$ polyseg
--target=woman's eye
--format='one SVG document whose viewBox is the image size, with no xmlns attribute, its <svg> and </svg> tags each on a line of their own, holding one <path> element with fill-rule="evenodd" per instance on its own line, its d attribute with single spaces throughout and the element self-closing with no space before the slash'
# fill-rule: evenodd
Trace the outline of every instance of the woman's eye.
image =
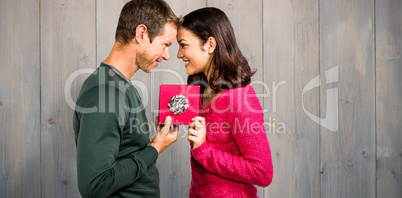
<svg viewBox="0 0 402 198">
<path fill-rule="evenodd" d="M 181 44 L 181 48 L 182 47 L 188 46 L 185 44 Z"/>
</svg>

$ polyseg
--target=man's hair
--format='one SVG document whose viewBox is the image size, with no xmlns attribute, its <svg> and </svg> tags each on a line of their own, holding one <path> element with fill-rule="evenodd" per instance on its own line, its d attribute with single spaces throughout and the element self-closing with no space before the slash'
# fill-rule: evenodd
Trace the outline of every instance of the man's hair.
<svg viewBox="0 0 402 198">
<path fill-rule="evenodd" d="M 196 10 L 184 16 L 181 26 L 192 32 L 200 41 L 200 46 L 203 46 L 208 40 L 211 37 L 215 38 L 216 42 L 216 48 L 215 48 L 212 61 L 207 73 L 212 72 L 209 80 L 202 72 L 188 77 L 188 84 L 197 84 L 201 85 L 201 94 L 208 84 L 214 91 L 218 92 L 222 89 L 231 89 L 237 87 L 243 87 L 251 83 L 251 78 L 255 73 L 257 71 L 252 71 L 247 60 L 243 55 L 237 44 L 233 28 L 228 18 L 224 12 L 217 8 L 209 7 Z"/>
<path fill-rule="evenodd" d="M 132 0 L 127 2 L 122 9 L 119 19 L 117 28 L 116 30 L 115 39 L 124 45 L 129 43 L 135 36 L 137 26 L 141 24 L 145 25 L 147 28 L 149 37 L 151 43 L 155 37 L 163 33 L 163 29 L 166 23 L 173 23 L 177 28 L 179 20 L 170 7 L 165 1 L 161 0 Z"/>
</svg>

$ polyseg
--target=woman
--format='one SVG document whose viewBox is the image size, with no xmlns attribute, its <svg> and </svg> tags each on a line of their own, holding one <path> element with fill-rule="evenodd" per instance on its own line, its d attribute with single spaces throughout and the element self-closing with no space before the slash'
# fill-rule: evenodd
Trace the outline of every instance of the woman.
<svg viewBox="0 0 402 198">
<path fill-rule="evenodd" d="M 249 85 L 253 74 L 246 59 L 242 54 L 236 42 L 233 29 L 226 15 L 220 10 L 216 8 L 203 8 L 192 12 L 185 16 L 181 25 L 178 30 L 177 40 L 179 44 L 178 58 L 185 62 L 186 71 L 189 76 L 188 84 L 201 84 L 201 95 L 200 116 L 194 118 L 189 127 L 188 139 L 192 147 L 191 154 L 192 180 L 190 190 L 190 197 L 257 197 L 257 190 L 253 184 L 265 187 L 272 182 L 273 171 L 270 150 L 265 131 L 262 109 L 259 101 L 253 88 Z"/>
</svg>

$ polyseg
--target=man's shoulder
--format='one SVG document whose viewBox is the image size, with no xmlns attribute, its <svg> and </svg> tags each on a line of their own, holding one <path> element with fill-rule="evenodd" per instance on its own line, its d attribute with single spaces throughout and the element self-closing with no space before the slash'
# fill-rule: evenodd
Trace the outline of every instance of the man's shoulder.
<svg viewBox="0 0 402 198">
<path fill-rule="evenodd" d="M 101 64 L 91 75 L 86 78 L 81 87 L 79 97 L 87 94 L 90 92 L 96 92 L 104 90 L 110 90 L 113 92 L 119 91 L 118 92 L 124 93 L 128 90 L 135 87 L 130 87 L 130 84 L 126 82 L 117 76 L 117 75 L 112 69 Z"/>
</svg>

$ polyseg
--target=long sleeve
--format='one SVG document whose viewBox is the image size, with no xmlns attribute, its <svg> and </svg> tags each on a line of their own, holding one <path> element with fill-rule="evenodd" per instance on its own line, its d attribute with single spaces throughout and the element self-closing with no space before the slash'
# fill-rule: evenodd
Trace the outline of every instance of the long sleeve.
<svg viewBox="0 0 402 198">
<path fill-rule="evenodd" d="M 142 176 L 147 171 L 147 167 L 157 159 L 158 153 L 154 147 L 144 146 L 136 152 L 128 155 L 127 157 L 118 158 L 119 151 L 123 136 L 123 129 L 128 120 L 128 115 L 127 111 L 121 111 L 121 104 L 119 105 L 119 98 L 125 98 L 124 94 L 118 91 L 114 91 L 115 97 L 109 97 L 105 102 L 106 106 L 104 112 L 101 111 L 101 105 L 99 105 L 99 90 L 103 89 L 94 88 L 83 95 L 80 99 L 80 103 L 81 107 L 91 107 L 95 106 L 98 108 L 96 112 L 88 113 L 79 113 L 79 132 L 76 136 L 77 154 L 78 183 L 80 192 L 83 197 L 105 197 L 109 196 L 114 192 L 132 183 Z M 104 88 L 107 97 L 110 91 L 108 87 Z M 115 106 L 111 108 L 110 104 Z"/>
<path fill-rule="evenodd" d="M 206 169 L 212 173 L 231 180 L 245 183 L 254 184 L 265 187 L 271 183 L 273 175 L 273 169 L 270 149 L 264 127 L 264 121 L 261 106 L 253 90 L 251 91 L 251 97 L 235 97 L 233 105 L 234 111 L 229 113 L 228 119 L 230 126 L 230 132 L 237 146 L 240 151 L 240 155 L 234 155 L 228 152 L 220 150 L 214 147 L 210 142 L 206 141 L 200 146 L 192 150 L 192 154 L 197 161 Z M 207 120 L 206 120 L 206 122 L 212 122 Z"/>
</svg>

